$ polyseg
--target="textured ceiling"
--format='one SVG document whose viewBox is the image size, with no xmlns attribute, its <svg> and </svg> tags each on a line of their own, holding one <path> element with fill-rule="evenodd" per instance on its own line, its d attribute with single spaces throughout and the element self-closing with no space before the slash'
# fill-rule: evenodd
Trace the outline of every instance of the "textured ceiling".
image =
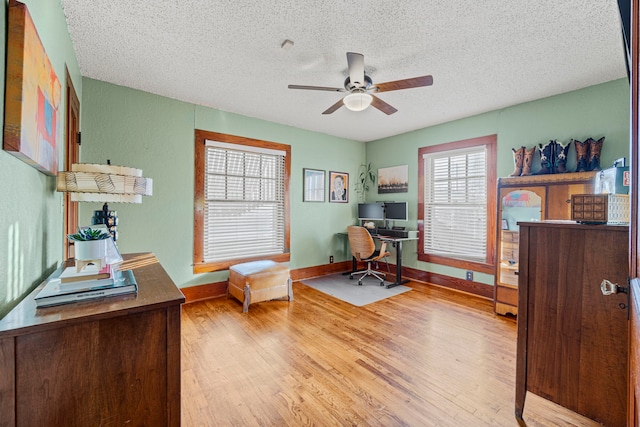
<svg viewBox="0 0 640 427">
<path fill-rule="evenodd" d="M 616 0 L 539 0 L 533 1 L 469 0 L 372 0 L 368 1 L 330 0 L 299 1 L 287 0 L 155 0 L 111 0 L 107 1 L 61 0 L 82 75 L 96 79 L 230 112 L 356 140 L 369 141 L 625 77 L 624 52 Z M 330 115 L 320 114 L 340 99 L 341 93 L 287 89 L 288 84 L 341 87 L 347 75 L 346 51 L 364 53 L 365 69 L 375 84 L 429 74 L 433 76 L 434 86 L 381 93 L 379 97 L 399 110 L 390 117 L 371 107 L 359 113 L 342 108 Z M 280 48 L 285 38 L 295 42 L 291 49 Z"/>
</svg>

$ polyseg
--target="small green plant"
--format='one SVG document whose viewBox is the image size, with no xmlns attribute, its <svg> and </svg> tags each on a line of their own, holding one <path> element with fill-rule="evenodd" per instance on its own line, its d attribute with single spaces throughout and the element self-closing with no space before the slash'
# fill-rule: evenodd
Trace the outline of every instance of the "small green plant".
<svg viewBox="0 0 640 427">
<path fill-rule="evenodd" d="M 109 238 L 110 234 L 98 229 L 85 228 L 79 230 L 78 233 L 66 235 L 70 241 L 80 241 L 103 240 Z"/>
</svg>

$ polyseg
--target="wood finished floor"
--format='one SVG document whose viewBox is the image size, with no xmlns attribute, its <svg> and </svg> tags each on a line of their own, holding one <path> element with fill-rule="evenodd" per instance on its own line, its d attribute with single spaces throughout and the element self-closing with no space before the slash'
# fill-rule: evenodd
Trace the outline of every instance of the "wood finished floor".
<svg viewBox="0 0 640 427">
<path fill-rule="evenodd" d="M 182 425 L 187 426 L 408 426 L 473 427 L 518 426 L 514 415 L 516 324 L 514 320 L 495 315 L 489 301 L 433 286 L 410 282 L 411 291 L 364 307 L 355 307 L 297 282 L 293 284 L 294 302 L 276 301 L 253 304 L 247 314 L 242 314 L 242 306 L 237 300 L 221 298 L 183 305 L 182 321 Z M 594 422 L 529 393 L 525 405 L 526 426 L 600 426 Z"/>
</svg>

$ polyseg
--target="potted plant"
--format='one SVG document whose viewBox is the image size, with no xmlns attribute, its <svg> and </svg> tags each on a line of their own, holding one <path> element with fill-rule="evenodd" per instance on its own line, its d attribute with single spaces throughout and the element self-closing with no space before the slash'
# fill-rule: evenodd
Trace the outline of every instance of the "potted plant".
<svg viewBox="0 0 640 427">
<path fill-rule="evenodd" d="M 92 260 L 104 258 L 106 255 L 106 241 L 111 235 L 103 230 L 89 228 L 80 229 L 77 233 L 66 235 L 69 240 L 74 242 L 75 250 L 75 258 L 78 260 Z"/>
<path fill-rule="evenodd" d="M 374 172 L 371 167 L 370 161 L 368 164 L 361 164 L 359 169 L 358 182 L 356 186 L 356 191 L 359 195 L 359 197 L 362 202 L 366 201 L 366 193 L 370 190 L 371 185 L 375 184 L 376 176 Z"/>
</svg>

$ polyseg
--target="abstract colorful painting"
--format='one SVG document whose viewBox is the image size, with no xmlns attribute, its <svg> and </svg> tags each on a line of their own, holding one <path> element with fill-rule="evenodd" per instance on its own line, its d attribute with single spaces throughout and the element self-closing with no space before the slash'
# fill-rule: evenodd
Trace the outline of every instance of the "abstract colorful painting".
<svg viewBox="0 0 640 427">
<path fill-rule="evenodd" d="M 56 176 L 58 167 L 58 143 L 60 123 L 61 86 L 54 69 L 45 51 L 26 5 L 16 1 L 11 1 L 8 12 L 7 59 L 4 135 L 3 149 L 45 173 Z"/>
</svg>

